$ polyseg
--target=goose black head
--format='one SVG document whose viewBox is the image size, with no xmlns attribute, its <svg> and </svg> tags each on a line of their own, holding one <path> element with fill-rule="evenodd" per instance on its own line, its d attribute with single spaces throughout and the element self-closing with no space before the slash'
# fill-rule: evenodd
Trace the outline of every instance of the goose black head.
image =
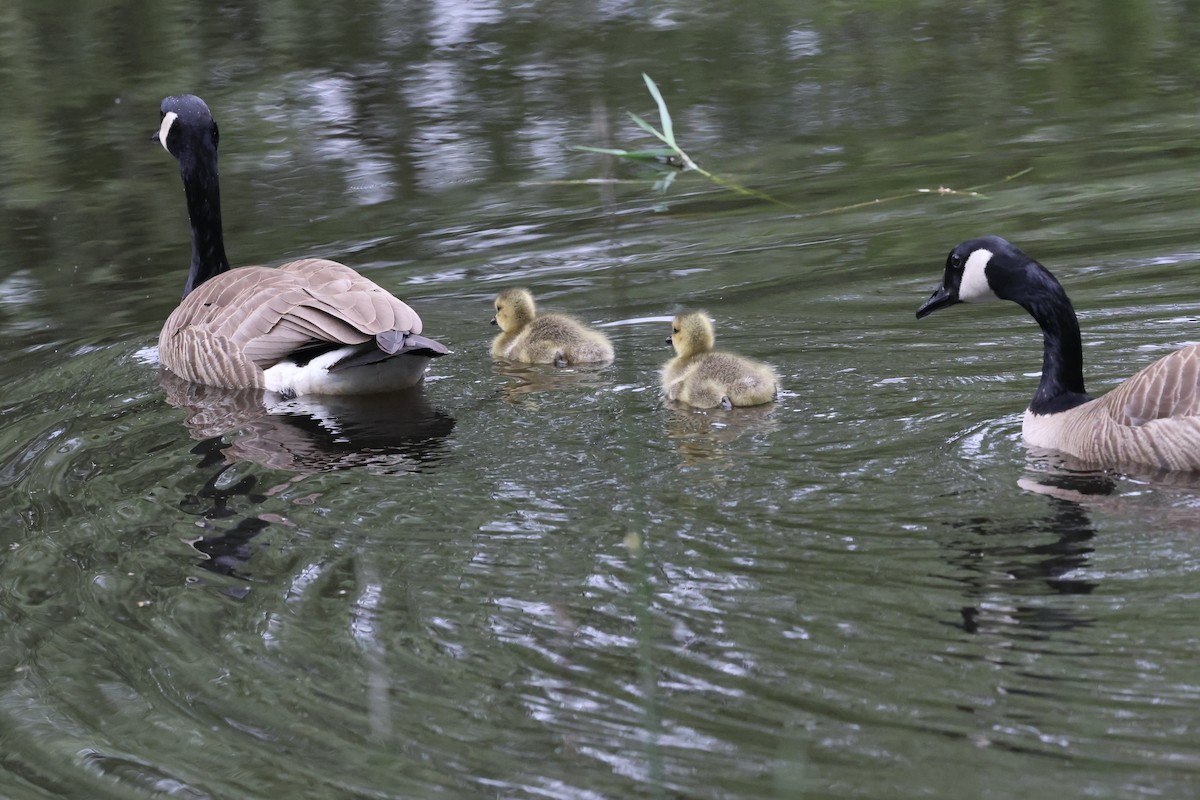
<svg viewBox="0 0 1200 800">
<path fill-rule="evenodd" d="M 204 101 L 192 94 L 165 97 L 160 104 L 161 121 L 156 139 L 177 161 L 186 196 L 189 220 L 192 228 L 192 262 L 184 292 L 184 298 L 195 288 L 216 275 L 229 270 L 229 264 L 224 250 L 221 218 L 217 147 L 219 138 L 218 127 Z"/>
<path fill-rule="evenodd" d="M 204 101 L 193 95 L 167 96 L 160 104 L 161 122 L 156 138 L 169 153 L 182 161 L 186 154 L 210 154 L 215 157 L 219 138 L 218 127 Z"/>
<path fill-rule="evenodd" d="M 916 312 L 917 319 L 923 318 L 939 309 L 959 303 L 979 303 L 1002 299 L 1019 299 L 1010 292 L 1027 265 L 1035 263 L 1023 252 L 1003 238 L 992 235 L 964 241 L 952 249 L 947 257 L 942 283 Z"/>
</svg>

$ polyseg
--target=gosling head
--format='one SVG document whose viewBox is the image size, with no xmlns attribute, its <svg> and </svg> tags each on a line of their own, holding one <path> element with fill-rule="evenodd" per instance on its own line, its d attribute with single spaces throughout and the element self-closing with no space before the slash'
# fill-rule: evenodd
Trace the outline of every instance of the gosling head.
<svg viewBox="0 0 1200 800">
<path fill-rule="evenodd" d="M 693 312 L 676 316 L 672 322 L 672 334 L 666 341 L 672 344 L 677 355 L 681 357 L 687 357 L 712 350 L 714 345 L 715 337 L 713 326 L 707 315 L 703 312 Z"/>
<path fill-rule="evenodd" d="M 494 304 L 496 313 L 491 321 L 491 325 L 498 325 L 503 332 L 512 332 L 519 331 L 534 319 L 536 313 L 533 296 L 527 290 L 518 288 L 502 291 L 495 299 Z"/>
<path fill-rule="evenodd" d="M 1001 299 L 1013 300 L 1024 305 L 1036 299 L 1036 287 L 1040 285 L 1059 285 L 1048 271 L 1018 248 L 1003 238 L 992 235 L 964 241 L 952 249 L 947 257 L 942 283 L 916 312 L 917 319 L 922 318 L 942 308 L 961 303 L 981 303 Z"/>
</svg>

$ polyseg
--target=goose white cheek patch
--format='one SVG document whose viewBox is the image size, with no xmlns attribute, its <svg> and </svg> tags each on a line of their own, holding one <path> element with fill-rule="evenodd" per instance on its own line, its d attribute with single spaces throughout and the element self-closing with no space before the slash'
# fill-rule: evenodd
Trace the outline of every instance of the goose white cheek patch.
<svg viewBox="0 0 1200 800">
<path fill-rule="evenodd" d="M 965 265 L 959 289 L 959 300 L 968 303 L 979 303 L 993 301 L 999 299 L 988 284 L 985 268 L 993 256 L 991 251 L 982 248 L 974 251 L 969 257 Z"/>
<path fill-rule="evenodd" d="M 167 139 L 170 129 L 177 118 L 176 112 L 167 112 L 164 116 L 160 125 L 159 140 L 163 147 L 170 153 L 167 143 Z"/>
</svg>

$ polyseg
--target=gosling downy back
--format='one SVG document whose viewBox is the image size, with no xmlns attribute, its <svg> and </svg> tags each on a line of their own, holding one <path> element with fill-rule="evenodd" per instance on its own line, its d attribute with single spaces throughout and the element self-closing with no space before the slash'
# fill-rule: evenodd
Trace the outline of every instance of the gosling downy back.
<svg viewBox="0 0 1200 800">
<path fill-rule="evenodd" d="M 163 366 L 185 380 L 219 387 L 264 389 L 285 394 L 361 394 L 399 390 L 420 383 L 429 359 L 449 352 L 442 344 L 421 335 L 422 322 L 414 310 L 373 282 L 340 263 L 321 259 L 302 259 L 277 268 L 247 267 L 231 270 L 224 250 L 218 176 L 218 128 L 205 103 L 196 96 L 165 97 L 161 105 L 161 124 L 155 139 L 179 162 L 192 232 L 192 259 L 182 301 L 167 320 L 159 336 L 159 359 Z"/>
<path fill-rule="evenodd" d="M 552 363 L 560 367 L 574 364 L 603 363 L 613 360 L 614 354 L 613 347 L 606 336 L 563 314 L 538 314 L 532 294 L 524 289 L 508 289 L 496 296 L 494 303 L 496 312 L 490 324 L 499 326 L 502 332 L 493 339 L 492 354 L 495 358 L 528 363 Z"/>
<path fill-rule="evenodd" d="M 672 323 L 672 335 L 666 340 L 672 344 L 677 355 L 663 365 L 662 386 L 666 398 L 699 408 L 753 406 L 771 402 L 777 394 L 777 379 L 772 368 L 765 364 L 727 353 L 713 351 L 715 336 L 712 324 L 705 312 L 694 312 L 676 316 Z"/>
<path fill-rule="evenodd" d="M 1200 470 L 1200 346 L 1187 346 L 1149 365 L 1100 398 L 1094 400 L 1086 392 L 1083 379 L 1081 334 L 1074 309 L 1063 287 L 1048 270 L 1012 244 L 994 235 L 961 242 L 948 255 L 941 284 L 917 312 L 918 319 L 955 303 L 979 303 L 1003 298 L 1020 304 L 1037 321 L 1043 332 L 1043 366 L 1041 379 L 1023 420 L 1023 439 L 1032 446 L 1058 450 L 1100 467 L 1141 466 L 1170 470 Z"/>
</svg>

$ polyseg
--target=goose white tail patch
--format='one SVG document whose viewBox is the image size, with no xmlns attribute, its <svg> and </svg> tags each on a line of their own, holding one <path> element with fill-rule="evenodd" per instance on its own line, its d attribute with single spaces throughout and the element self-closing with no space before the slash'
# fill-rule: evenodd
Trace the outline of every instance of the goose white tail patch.
<svg viewBox="0 0 1200 800">
<path fill-rule="evenodd" d="M 170 153 L 167 143 L 168 134 L 173 124 L 178 117 L 177 112 L 168 112 L 164 115 L 161 123 L 158 137 L 160 142 L 165 149 Z"/>
<path fill-rule="evenodd" d="M 266 387 L 269 391 L 291 396 L 295 396 L 313 393 L 322 393 L 322 388 L 327 384 L 336 383 L 336 378 L 332 378 L 327 368 L 352 353 L 354 348 L 345 347 L 320 355 L 301 366 L 290 360 L 286 359 L 265 370 Z"/>
<path fill-rule="evenodd" d="M 330 395 L 356 395 L 395 391 L 411 387 L 421 382 L 430 358 L 410 354 L 364 366 L 350 368 L 331 373 L 328 368 L 353 353 L 356 348 L 348 346 L 320 355 L 301 366 L 289 360 L 282 361 L 264 371 L 266 390 L 288 397 L 295 397 L 309 394 Z"/>
<path fill-rule="evenodd" d="M 959 300 L 968 303 L 979 303 L 993 301 L 999 299 L 989 285 L 986 275 L 986 267 L 993 256 L 993 252 L 985 248 L 980 248 L 972 252 L 965 265 L 959 289 Z"/>
</svg>

